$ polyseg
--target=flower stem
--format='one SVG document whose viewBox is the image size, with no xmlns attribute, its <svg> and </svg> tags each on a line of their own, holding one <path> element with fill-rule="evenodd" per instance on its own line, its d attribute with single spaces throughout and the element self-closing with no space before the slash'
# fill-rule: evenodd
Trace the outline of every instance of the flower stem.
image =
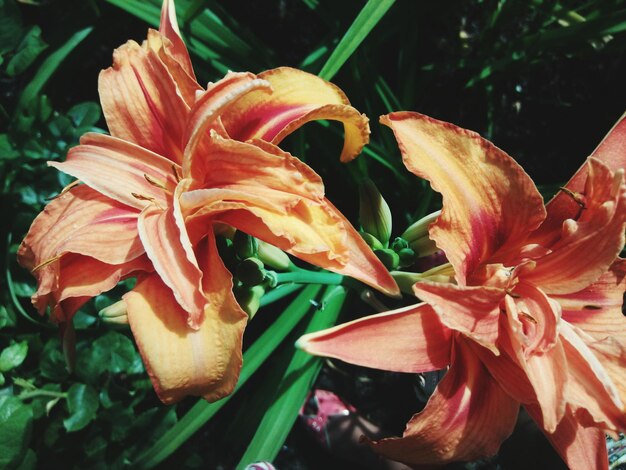
<svg viewBox="0 0 626 470">
<path fill-rule="evenodd" d="M 276 278 L 278 284 L 290 282 L 305 284 L 314 284 L 337 285 L 343 284 L 344 276 L 339 274 L 323 271 L 319 272 L 315 271 L 299 270 L 291 272 L 277 273 Z"/>
<path fill-rule="evenodd" d="M 59 392 L 47 390 L 43 390 L 39 389 L 40 390 L 36 390 L 28 392 L 23 392 L 17 396 L 22 400 L 30 399 L 40 397 L 64 398 L 68 397 L 66 392 Z"/>
</svg>

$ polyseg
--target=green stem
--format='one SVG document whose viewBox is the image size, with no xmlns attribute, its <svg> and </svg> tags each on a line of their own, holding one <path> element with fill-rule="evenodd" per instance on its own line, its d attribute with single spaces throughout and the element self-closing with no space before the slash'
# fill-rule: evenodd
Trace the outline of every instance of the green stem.
<svg viewBox="0 0 626 470">
<path fill-rule="evenodd" d="M 21 393 L 17 396 L 22 400 L 25 400 L 40 397 L 65 398 L 67 397 L 67 393 L 47 390 L 33 390 L 35 391 Z"/>
<path fill-rule="evenodd" d="M 278 284 L 290 282 L 308 284 L 340 285 L 344 280 L 344 276 L 339 274 L 322 271 L 319 272 L 315 271 L 300 270 L 298 271 L 281 273 L 277 273 L 276 277 Z"/>
<path fill-rule="evenodd" d="M 263 307 L 275 302 L 297 291 L 304 286 L 300 284 L 288 284 L 286 283 L 278 286 L 263 296 L 260 301 L 260 307 Z"/>
<path fill-rule="evenodd" d="M 275 350 L 312 307 L 310 300 L 316 297 L 322 287 L 318 285 L 309 285 L 296 297 L 280 316 L 243 354 L 243 365 L 237 386 L 232 394 L 214 403 L 209 403 L 203 400 L 199 400 L 177 423 L 160 437 L 155 444 L 135 459 L 132 468 L 152 468 L 160 463 L 172 454 L 217 413 L 247 381 Z"/>
</svg>

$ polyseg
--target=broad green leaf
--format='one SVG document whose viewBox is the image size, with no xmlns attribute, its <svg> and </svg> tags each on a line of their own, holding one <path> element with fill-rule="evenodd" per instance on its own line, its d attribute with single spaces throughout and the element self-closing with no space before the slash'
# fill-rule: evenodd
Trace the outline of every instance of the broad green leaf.
<svg viewBox="0 0 626 470">
<path fill-rule="evenodd" d="M 0 329 L 1 329 L 7 326 L 15 326 L 16 322 L 16 317 L 14 312 L 7 309 L 4 305 L 0 305 Z"/>
<path fill-rule="evenodd" d="M 321 70 L 319 76 L 326 80 L 331 80 L 371 31 L 378 23 L 396 0 L 368 0 L 368 2 L 359 14 L 347 31 Z"/>
<path fill-rule="evenodd" d="M 65 380 L 69 374 L 67 370 L 65 360 L 62 353 L 60 341 L 55 338 L 46 343 L 40 356 L 40 371 L 42 376 L 51 380 L 58 382 Z"/>
<path fill-rule="evenodd" d="M 262 461 L 273 461 L 281 448 L 297 417 L 300 409 L 321 367 L 322 358 L 314 357 L 303 351 L 296 350 L 291 361 L 284 374 L 281 382 L 278 386 L 275 399 L 266 412 L 255 434 L 237 468 L 242 469 L 251 463 Z M 341 286 L 328 286 L 322 299 L 323 309 L 313 314 L 305 333 L 315 332 L 334 326 L 347 294 L 345 288 Z"/>
<path fill-rule="evenodd" d="M 18 75 L 25 71 L 48 46 L 41 37 L 41 28 L 38 26 L 33 26 L 26 34 L 19 45 L 15 54 L 8 62 L 6 68 L 6 72 L 8 76 L 13 76 Z"/>
<path fill-rule="evenodd" d="M 17 2 L 10 0 L 0 0 L 0 54 L 3 54 L 14 49 L 17 46 L 22 35 L 22 21 Z"/>
<path fill-rule="evenodd" d="M 13 146 L 9 139 L 8 134 L 0 134 L 0 160 L 6 160 L 13 159 L 19 156 L 21 154 Z"/>
<path fill-rule="evenodd" d="M 317 285 L 308 285 L 291 303 L 280 316 L 243 354 L 243 364 L 238 383 L 232 394 L 214 403 L 209 403 L 203 400 L 199 400 L 179 421 L 176 425 L 163 434 L 153 446 L 141 454 L 132 463 L 137 468 L 151 468 L 157 465 L 173 453 L 216 414 L 247 381 L 275 350 L 284 339 L 311 309 L 310 300 L 316 297 L 322 286 Z"/>
<path fill-rule="evenodd" d="M 0 404 L 0 446 L 0 468 L 8 468 L 21 462 L 26 454 L 27 448 L 31 433 L 33 420 L 31 406 L 22 403 L 19 399 L 12 397 L 2 397 Z"/>
<path fill-rule="evenodd" d="M 37 454 L 33 450 L 29 448 L 26 452 L 24 458 L 17 468 L 17 470 L 34 470 L 37 466 Z"/>
<path fill-rule="evenodd" d="M 15 343 L 4 349 L 0 355 L 0 372 L 5 372 L 15 368 L 22 364 L 26 357 L 28 352 L 28 345 L 27 341 L 22 341 L 18 343 Z"/>
<path fill-rule="evenodd" d="M 68 432 L 74 432 L 82 429 L 88 425 L 95 417 L 99 405 L 96 391 L 90 386 L 84 384 L 76 383 L 71 386 L 67 393 L 67 405 L 70 416 L 63 420 L 63 425 Z"/>
<path fill-rule="evenodd" d="M 92 384 L 96 384 L 103 373 L 108 372 L 113 374 L 124 373 L 138 373 L 143 372 L 143 368 L 141 359 L 132 342 L 129 338 L 120 333 L 113 331 L 109 331 L 92 343 L 79 345 L 78 351 L 76 372 L 79 377 L 86 382 Z"/>
<path fill-rule="evenodd" d="M 38 95 L 47 82 L 69 54 L 74 50 L 76 46 L 82 42 L 88 34 L 92 31 L 93 27 L 88 27 L 75 33 L 59 48 L 46 58 L 31 81 L 27 84 L 19 98 L 16 110 L 17 115 Z"/>
<path fill-rule="evenodd" d="M 67 113 L 67 114 L 71 119 L 75 127 L 90 127 L 95 125 L 99 120 L 101 115 L 100 106 L 94 102 L 83 102 L 85 103 L 80 103 L 72 107 Z"/>
</svg>

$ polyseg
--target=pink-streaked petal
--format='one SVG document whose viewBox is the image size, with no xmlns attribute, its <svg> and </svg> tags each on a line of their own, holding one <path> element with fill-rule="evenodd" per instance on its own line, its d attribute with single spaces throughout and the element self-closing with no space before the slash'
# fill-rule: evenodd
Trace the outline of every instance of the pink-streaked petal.
<svg viewBox="0 0 626 470">
<path fill-rule="evenodd" d="M 566 396 L 568 403 L 577 408 L 584 409 L 589 415 L 595 425 L 600 425 L 605 429 L 616 431 L 626 428 L 626 416 L 623 411 L 624 407 L 618 389 L 600 359 L 586 343 L 589 342 L 593 345 L 593 340 L 582 332 L 564 322 L 560 329 L 567 358 L 567 365 L 570 377 L 567 386 Z M 616 343 L 610 357 L 623 356 L 623 349 Z M 604 348 L 605 353 L 609 351 L 608 344 Z"/>
<path fill-rule="evenodd" d="M 432 308 L 425 303 L 358 319 L 323 331 L 305 335 L 298 340 L 297 346 L 311 354 L 336 358 L 349 363 L 374 368 L 399 372 L 426 372 L 445 368 L 450 362 L 451 332 L 441 324 Z"/>
<path fill-rule="evenodd" d="M 509 357 L 513 358 L 525 373 L 535 392 L 535 397 L 530 397 L 530 401 L 536 397 L 542 413 L 544 426 L 550 433 L 554 430 L 565 412 L 566 405 L 565 396 L 565 390 L 568 379 L 567 362 L 563 346 L 560 341 L 553 342 L 550 316 L 556 316 L 555 305 L 542 300 L 543 295 L 537 291 L 531 295 L 527 292 L 525 302 L 518 305 L 519 299 L 513 299 L 510 295 L 505 298 L 507 325 L 506 334 L 510 340 L 510 350 L 506 351 Z M 553 344 L 551 348 L 544 347 L 549 343 Z M 526 312 L 528 308 L 532 306 L 532 312 Z M 539 324 L 544 321 L 546 325 Z"/>
<path fill-rule="evenodd" d="M 443 195 L 443 210 L 436 222 L 430 226 L 430 236 L 445 253 L 455 270 L 459 284 L 465 284 L 467 278 L 483 263 L 493 259 L 499 249 L 509 249 L 523 242 L 529 231 L 539 226 L 545 216 L 542 198 L 530 178 L 514 160 L 501 150 L 475 133 L 417 113 L 400 112 L 381 117 L 381 123 L 392 128 L 401 151 L 405 165 L 413 173 L 430 181 L 432 188 Z"/>
<path fill-rule="evenodd" d="M 228 285 L 228 278 L 221 261 L 213 259 L 210 265 L 212 276 L 209 300 L 203 313 L 203 319 L 194 330 L 186 322 L 187 312 L 182 309 L 170 290 L 156 274 L 144 279 L 130 292 L 124 296 L 130 325 L 145 365 L 156 392 L 161 400 L 167 404 L 175 402 L 188 395 L 201 396 L 210 401 L 214 401 L 232 392 L 236 383 L 242 363 L 241 344 L 243 331 L 247 318 L 235 301 Z M 211 256 L 216 257 L 214 250 Z"/>
<path fill-rule="evenodd" d="M 576 218 L 580 211 L 580 207 L 573 198 L 564 192 L 558 192 L 546 206 L 547 216 L 545 221 L 533 236 L 545 246 L 549 246 L 559 238 L 564 220 Z M 591 155 L 606 165 L 613 171 L 626 168 L 626 115 L 624 113 Z M 587 161 L 586 161 L 565 186 L 569 190 L 579 194 L 584 191 L 588 173 Z"/>
<path fill-rule="evenodd" d="M 100 72 L 98 88 L 104 115 L 111 135 L 134 143 L 178 163 L 182 162 L 184 128 L 189 108 L 177 90 L 176 83 L 155 51 L 143 48 L 132 40 L 114 51 L 113 66 Z"/>
<path fill-rule="evenodd" d="M 414 466 L 439 465 L 457 461 L 468 461 L 496 454 L 501 444 L 512 432 L 518 415 L 519 403 L 506 394 L 461 339 L 454 344 L 453 364 L 427 403 L 426 408 L 411 419 L 402 438 L 388 438 L 371 444 L 374 450 L 386 457 Z"/>
<path fill-rule="evenodd" d="M 261 72 L 257 77 L 270 83 L 274 92 L 269 96 L 259 91 L 250 93 L 227 110 L 222 118 L 227 132 L 232 138 L 243 141 L 254 138 L 258 138 L 276 144 L 307 122 L 314 120 L 327 119 L 340 121 L 344 124 L 345 136 L 344 146 L 340 157 L 342 162 L 350 161 L 358 155 L 363 147 L 369 140 L 369 132 L 368 119 L 351 106 L 345 94 L 336 86 L 316 76 L 303 71 L 286 67 Z"/>
<path fill-rule="evenodd" d="M 171 45 L 167 45 L 167 50 L 175 59 L 179 63 L 183 69 L 190 77 L 195 78 L 195 77 L 188 51 L 181 37 L 176 17 L 176 13 L 174 0 L 164 0 L 162 7 L 160 19 L 159 32 L 170 41 Z"/>
<path fill-rule="evenodd" d="M 577 220 L 569 219 L 564 222 L 560 239 L 550 247 L 552 252 L 537 260 L 536 268 L 525 277 L 528 281 L 540 286 L 547 294 L 568 294 L 582 290 L 599 279 L 602 274 L 606 272 L 623 248 L 625 239 L 624 234 L 626 219 L 626 187 L 623 183 L 623 172 L 613 173 L 606 165 L 590 157 L 588 161 L 588 176 L 585 187 L 584 206 Z"/>
<path fill-rule="evenodd" d="M 437 313 L 441 321 L 445 326 L 466 336 L 498 355 L 497 340 L 499 336 L 500 316 L 500 304 L 506 295 L 504 290 L 495 288 L 478 286 L 469 286 L 465 287 L 450 284 L 427 282 L 418 282 L 413 288 L 415 295 L 422 300 L 428 303 Z"/>
<path fill-rule="evenodd" d="M 107 135 L 90 133 L 81 137 L 81 145 L 75 147 L 70 150 L 66 161 L 61 163 L 49 162 L 49 165 L 77 178 L 97 191 L 123 204 L 141 210 L 148 204 L 155 203 L 162 207 L 166 206 L 177 184 L 174 167 L 178 167 L 173 162 L 136 145 Z"/>
<path fill-rule="evenodd" d="M 583 427 L 577 420 L 572 411 L 568 410 L 554 431 L 550 432 L 543 429 L 544 433 L 555 449 L 571 470 L 608 470 L 608 457 L 604 432 L 594 427 Z M 532 418 L 542 427 L 541 412 L 537 407 L 524 406 Z"/>
<path fill-rule="evenodd" d="M 626 343 L 617 340 L 611 337 L 598 341 L 593 341 L 585 340 L 586 344 L 593 354 L 600 362 L 603 368 L 608 375 L 610 380 L 616 388 L 622 403 L 626 403 L 626 382 L 624 379 L 624 372 L 626 369 Z M 622 414 L 622 421 L 625 416 Z"/>
<path fill-rule="evenodd" d="M 602 275 L 599 280 L 581 291 L 561 296 L 556 295 L 550 296 L 561 304 L 563 319 L 581 329 L 596 339 L 600 340 L 611 336 L 626 345 L 626 318 L 622 312 L 623 297 L 626 290 L 626 260 L 618 259 L 607 272 Z"/>
<path fill-rule="evenodd" d="M 181 230 L 175 214 L 175 208 L 171 207 L 164 210 L 150 205 L 140 214 L 138 226 L 140 237 L 147 253 L 161 279 L 172 291 L 174 297 L 186 314 L 190 326 L 196 328 L 200 326 L 207 301 L 202 291 L 201 283 L 203 275 L 199 268 L 183 225 Z"/>
<path fill-rule="evenodd" d="M 208 130 L 216 126 L 220 129 L 223 125 L 221 117 L 225 109 L 233 106 L 246 95 L 256 91 L 267 94 L 272 89 L 267 81 L 258 78 L 252 73 L 237 73 L 229 72 L 225 77 L 217 82 L 209 85 L 206 91 L 197 95 L 196 100 L 190 112 L 185 133 L 185 154 L 183 166 L 184 175 L 193 177 L 202 176 L 208 168 L 201 161 L 207 153 L 205 147 L 208 143 L 203 142 L 208 138 Z M 198 165 L 198 169 L 193 167 Z"/>
</svg>

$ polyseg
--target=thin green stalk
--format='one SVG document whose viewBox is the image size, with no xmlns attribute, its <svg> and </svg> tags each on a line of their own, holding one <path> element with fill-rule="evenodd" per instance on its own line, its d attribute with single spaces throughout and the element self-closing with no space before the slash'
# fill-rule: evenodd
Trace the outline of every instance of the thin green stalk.
<svg viewBox="0 0 626 470">
<path fill-rule="evenodd" d="M 347 31 L 323 67 L 319 74 L 320 77 L 326 80 L 331 80 L 376 25 L 382 18 L 393 4 L 396 0 L 369 0 Z"/>
<path fill-rule="evenodd" d="M 247 381 L 267 359 L 312 307 L 310 302 L 319 292 L 322 286 L 316 285 L 309 285 L 296 297 L 280 316 L 243 354 L 243 365 L 237 386 L 232 394 L 214 403 L 209 403 L 200 399 L 175 425 L 160 437 L 154 445 L 135 459 L 131 466 L 138 468 L 152 468 L 160 463 L 173 453 L 216 414 Z"/>
<path fill-rule="evenodd" d="M 18 395 L 18 398 L 22 400 L 30 399 L 40 397 L 64 398 L 68 397 L 66 392 L 59 392 L 47 390 L 36 390 L 29 392 L 25 392 Z"/>
<path fill-rule="evenodd" d="M 285 283 L 275 288 L 263 296 L 260 301 L 260 307 L 263 307 L 282 299 L 287 296 L 303 288 L 303 285 L 294 283 L 290 284 Z"/>
<path fill-rule="evenodd" d="M 311 356 L 306 352 L 299 350 L 295 353 L 278 387 L 275 399 L 266 412 L 253 438 L 236 469 L 244 469 L 249 463 L 261 461 L 272 461 L 278 453 L 291 429 L 301 407 L 320 370 L 322 362 L 320 358 Z M 341 286 L 328 286 L 322 299 L 323 309 L 315 314 L 311 319 L 305 333 L 310 333 L 331 327 L 335 324 L 347 295 L 347 290 Z"/>
<path fill-rule="evenodd" d="M 344 276 L 339 274 L 323 271 L 315 271 L 299 270 L 299 271 L 279 273 L 276 274 L 276 279 L 278 284 L 289 282 L 309 284 L 340 285 L 344 280 Z"/>
</svg>

